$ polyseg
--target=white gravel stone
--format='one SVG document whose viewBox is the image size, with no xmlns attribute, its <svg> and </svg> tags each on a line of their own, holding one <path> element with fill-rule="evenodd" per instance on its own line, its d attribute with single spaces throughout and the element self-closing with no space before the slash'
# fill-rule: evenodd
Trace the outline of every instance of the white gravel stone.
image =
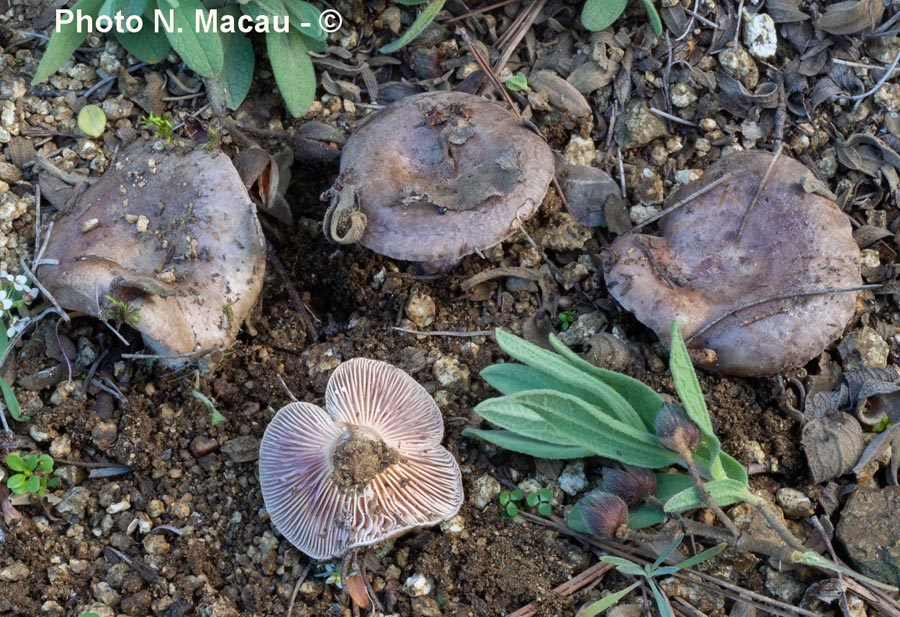
<svg viewBox="0 0 900 617">
<path fill-rule="evenodd" d="M 424 596 L 430 593 L 433 587 L 433 583 L 431 579 L 420 573 L 416 573 L 408 577 L 402 588 L 403 592 L 412 597 Z"/>
<path fill-rule="evenodd" d="M 485 474 L 476 479 L 473 486 L 472 499 L 475 506 L 479 510 L 483 509 L 495 499 L 498 497 L 502 489 L 501 485 L 496 479 L 489 475 Z"/>
<path fill-rule="evenodd" d="M 581 461 L 575 461 L 566 465 L 558 480 L 559 485 L 561 490 L 567 494 L 573 496 L 583 491 L 587 488 L 587 480 L 584 469 L 584 463 Z"/>
<path fill-rule="evenodd" d="M 752 15 L 745 11 L 743 19 L 743 40 L 750 54 L 757 58 L 765 60 L 774 56 L 777 50 L 777 35 L 774 21 L 768 14 L 760 13 Z"/>
</svg>

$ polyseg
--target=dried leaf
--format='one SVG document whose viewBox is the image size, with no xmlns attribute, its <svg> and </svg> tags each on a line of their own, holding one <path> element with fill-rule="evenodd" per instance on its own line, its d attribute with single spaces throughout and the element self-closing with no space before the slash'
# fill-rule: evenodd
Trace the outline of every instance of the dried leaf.
<svg viewBox="0 0 900 617">
<path fill-rule="evenodd" d="M 830 34 L 841 35 L 855 34 L 864 30 L 873 30 L 880 24 L 884 9 L 883 0 L 849 0 L 829 5 L 824 14 L 820 16 L 816 23 L 818 28 Z"/>
<path fill-rule="evenodd" d="M 584 96 L 570 83 L 552 72 L 543 70 L 530 73 L 529 82 L 533 90 L 539 93 L 546 94 L 551 105 L 576 117 L 583 117 L 591 114 L 591 108 Z"/>
<path fill-rule="evenodd" d="M 851 471 L 863 452 L 864 446 L 861 426 L 856 419 L 845 413 L 837 413 L 826 417 L 812 420 L 803 427 L 801 441 L 814 483 L 820 483 Z"/>
<path fill-rule="evenodd" d="M 861 249 L 863 249 L 882 239 L 893 236 L 891 232 L 885 228 L 872 225 L 864 225 L 853 231 L 854 238 Z"/>
<path fill-rule="evenodd" d="M 766 11 L 772 18 L 776 24 L 785 23 L 797 22 L 809 20 L 810 16 L 800 10 L 800 4 L 798 0 L 766 0 Z"/>
<path fill-rule="evenodd" d="M 873 460 L 877 458 L 898 438 L 900 438 L 900 425 L 893 425 L 874 438 L 865 449 L 856 465 L 851 472 L 857 474 L 868 464 Z M 894 477 L 897 477 L 895 472 Z"/>
</svg>

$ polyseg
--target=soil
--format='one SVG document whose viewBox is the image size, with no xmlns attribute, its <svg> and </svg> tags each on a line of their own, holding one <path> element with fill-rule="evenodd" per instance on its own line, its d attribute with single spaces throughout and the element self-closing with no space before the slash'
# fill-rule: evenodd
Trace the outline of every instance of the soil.
<svg viewBox="0 0 900 617">
<path fill-rule="evenodd" d="M 119 327 L 128 347 L 95 319 L 75 316 L 70 324 L 45 321 L 21 340 L 15 354 L 15 393 L 30 421 L 14 423 L 0 450 L 51 451 L 62 483 L 42 499 L 18 505 L 23 518 L 0 525 L 0 615 L 148 615 L 267 616 L 287 614 L 297 586 L 292 615 L 351 615 L 351 601 L 332 583 L 324 564 L 313 564 L 275 531 L 266 514 L 256 474 L 256 449 L 268 422 L 290 397 L 321 405 L 329 374 L 341 361 L 360 356 L 388 362 L 408 372 L 434 396 L 445 418 L 446 446 L 460 463 L 467 497 L 458 517 L 439 527 L 413 532 L 358 556 L 387 615 L 504 616 L 534 601 L 538 616 L 573 615 L 586 600 L 626 586 L 631 580 L 610 574 L 596 587 L 569 597 L 552 591 L 597 561 L 593 549 L 576 539 L 519 517 L 504 516 L 495 494 L 482 509 L 475 505 L 487 477 L 508 488 L 525 483 L 554 489 L 554 516 L 562 516 L 579 497 L 559 490 L 560 464 L 535 461 L 462 436 L 463 428 L 482 424 L 472 408 L 495 393 L 477 375 L 487 365 L 508 360 L 489 335 L 472 333 L 502 328 L 535 340 L 537 332 L 561 331 L 560 312 L 603 316 L 604 328 L 628 343 L 624 370 L 664 393 L 675 394 L 662 349 L 652 334 L 605 293 L 599 254 L 613 237 L 607 228 L 580 228 L 567 213 L 554 187 L 524 232 L 442 274 L 425 274 L 414 264 L 399 263 L 358 246 L 338 247 L 325 241 L 320 224 L 326 206 L 319 199 L 338 173 L 334 161 L 297 164 L 286 196 L 296 224 L 270 237 L 291 285 L 297 289 L 320 334 L 312 341 L 282 275 L 268 267 L 260 304 L 233 346 L 198 365 L 172 372 L 152 360 L 122 358 L 141 349 L 140 335 L 126 325 Z M 777 379 L 740 379 L 701 374 L 701 383 L 724 449 L 757 472 L 751 483 L 768 494 L 789 486 L 816 495 L 800 445 L 800 425 L 784 414 Z M 30 90 L 18 133 L 53 155 L 51 161 L 68 172 L 92 167 L 82 137 L 74 136 L 72 102 L 64 86 L 52 92 Z M 531 118 L 554 149 L 565 151 L 573 136 L 592 138 L 602 152 L 592 161 L 618 179 L 610 116 L 604 113 L 613 85 L 592 99 L 598 112 L 595 120 L 576 120 L 554 108 L 534 109 Z M 635 148 L 628 165 L 649 168 L 671 188 L 676 169 L 704 169 L 712 157 L 697 151 L 698 132 L 674 123 L 669 136 L 692 144 L 677 155 L 659 157 L 649 146 Z M 242 122 L 280 131 L 300 126 L 278 111 L 270 75 L 263 71 L 239 115 Z M 737 584 L 764 594 L 774 589 L 763 557 L 729 554 L 714 566 Z M 309 117 L 350 131 L 367 112 L 321 92 Z M 44 45 L 35 40 L 4 53 L 0 75 L 7 83 L 29 79 Z M 47 4 L 0 2 L 9 15 L 0 19 L 0 47 L 40 18 Z M 2 254 L 7 269 L 17 270 L 18 255 L 33 251 L 34 203 L 6 231 L 22 247 Z M 492 278 L 464 291 L 463 282 L 490 269 L 518 267 L 542 273 L 541 285 L 511 277 Z M 832 142 L 809 146 L 809 128 L 792 119 L 786 130 L 785 142 L 806 141 L 796 156 L 814 161 Z M 542 52 L 556 50 L 560 29 L 573 18 L 564 8 L 555 13 L 561 21 L 534 26 Z M 434 320 L 421 328 L 405 310 L 411 297 L 433 299 Z M 110 104 L 131 106 L 113 125 L 137 129 L 141 111 L 114 89 L 105 95 Z M 79 351 L 71 382 L 55 349 L 59 336 Z M 893 299 L 869 306 L 870 322 L 897 323 Z M 641 15 L 628 12 L 620 24 L 646 43 L 649 27 Z M 10 183 L 17 200 L 33 193 L 37 166 L 29 166 L 22 181 Z M 897 210 L 886 195 L 850 212 L 862 222 L 872 209 Z M 597 485 L 605 460 L 586 460 L 587 489 Z M 585 266 L 573 284 L 552 281 L 547 266 L 566 272 Z M 210 411 L 193 393 L 205 394 L 227 420 L 212 426 Z M 428 590 L 420 595 L 403 587 L 415 574 L 428 578 Z M 893 237 L 875 247 L 884 264 L 894 263 Z M 636 78 L 634 97 L 651 98 L 650 85 Z M 55 377 L 26 388 L 22 380 L 51 371 Z M 170 102 L 170 112 L 197 110 L 190 100 Z M 112 159 L 111 145 L 99 140 L 92 146 Z M 725 615 L 731 604 L 706 608 L 708 614 Z M 642 71 L 661 73 L 663 67 L 648 60 Z M 807 582 L 797 576 L 800 593 L 784 599 L 797 602 Z M 515 3 L 503 14 L 515 16 L 524 3 Z M 407 330 L 452 333 L 425 337 Z M 377 1 L 377 15 L 395 5 Z M 360 4 L 352 9 L 347 16 L 364 16 Z M 583 44 L 591 35 L 572 27 Z M 369 32 L 358 17 L 354 32 Z M 833 126 L 825 113 L 816 125 Z M 630 198 L 642 188 L 629 182 Z M 43 116 L 34 109 L 46 102 Z"/>
</svg>

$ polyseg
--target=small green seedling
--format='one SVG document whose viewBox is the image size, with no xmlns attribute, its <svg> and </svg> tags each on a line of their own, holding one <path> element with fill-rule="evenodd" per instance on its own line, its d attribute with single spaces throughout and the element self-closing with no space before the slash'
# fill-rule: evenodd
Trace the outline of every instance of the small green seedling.
<svg viewBox="0 0 900 617">
<path fill-rule="evenodd" d="M 166 142 L 170 142 L 173 136 L 174 129 L 174 125 L 169 117 L 165 115 L 159 116 L 151 112 L 148 116 L 141 117 L 141 127 L 152 130 L 158 138 L 165 140 Z"/>
<path fill-rule="evenodd" d="M 204 394 L 196 390 L 192 392 L 193 397 L 201 401 L 210 413 L 211 415 L 211 426 L 215 426 L 220 423 L 227 421 L 226 417 L 218 411 L 213 402 Z"/>
<path fill-rule="evenodd" d="M 575 316 L 574 311 L 570 310 L 559 312 L 558 319 L 562 331 L 567 331 L 572 324 L 575 320 Z"/>
<path fill-rule="evenodd" d="M 599 558 L 604 562 L 614 565 L 619 572 L 643 579 L 620 591 L 612 594 L 583 608 L 577 613 L 577 617 L 593 617 L 613 606 L 639 585 L 644 584 L 649 586 L 653 594 L 660 617 L 674 617 L 674 612 L 669 601 L 653 578 L 671 575 L 683 569 L 695 566 L 713 557 L 724 550 L 727 545 L 722 543 L 695 555 L 672 566 L 662 566 L 663 562 L 668 559 L 681 543 L 685 534 L 679 533 L 669 545 L 664 548 L 657 559 L 653 564 L 642 566 L 627 559 L 613 556 L 606 556 Z"/>
<path fill-rule="evenodd" d="M 92 612 L 84 612 L 79 615 L 79 617 L 100 617 L 98 613 Z"/>
<path fill-rule="evenodd" d="M 105 295 L 104 299 L 111 304 L 107 311 L 108 318 L 116 323 L 117 327 L 121 326 L 123 323 L 135 327 L 139 324 L 141 317 L 141 308 L 119 300 L 109 295 Z"/>
<path fill-rule="evenodd" d="M 526 503 L 529 508 L 536 509 L 541 516 L 549 516 L 552 511 L 552 507 L 551 503 L 553 496 L 552 491 L 548 488 L 542 488 L 536 493 L 531 493 L 526 496 Z"/>
<path fill-rule="evenodd" d="M 517 92 L 526 90 L 528 87 L 527 77 L 521 72 L 517 72 L 508 78 L 504 83 L 504 84 L 508 90 Z"/>
<path fill-rule="evenodd" d="M 519 511 L 518 505 L 525 499 L 524 491 L 517 489 L 510 491 L 505 491 L 501 492 L 498 499 L 500 504 L 503 508 L 502 516 L 512 518 L 518 515 Z"/>
<path fill-rule="evenodd" d="M 39 498 L 43 496 L 47 488 L 54 488 L 59 482 L 59 478 L 50 478 L 49 474 L 53 471 L 53 460 L 48 454 L 33 454 L 24 459 L 16 454 L 9 454 L 6 458 L 6 464 L 9 469 L 17 473 L 10 476 L 7 481 L 7 487 L 15 494 L 33 494 Z"/>
</svg>

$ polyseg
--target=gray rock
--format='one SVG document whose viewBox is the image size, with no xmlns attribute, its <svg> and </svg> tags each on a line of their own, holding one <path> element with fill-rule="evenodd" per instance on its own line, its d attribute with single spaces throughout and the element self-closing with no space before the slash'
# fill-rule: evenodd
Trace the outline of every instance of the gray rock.
<svg viewBox="0 0 900 617">
<path fill-rule="evenodd" d="M 223 452 L 235 463 L 244 463 L 258 460 L 259 446 L 259 439 L 248 435 L 229 440 L 222 445 Z"/>
<path fill-rule="evenodd" d="M 841 357 L 844 371 L 871 368 L 884 368 L 887 364 L 889 347 L 886 341 L 872 328 L 865 326 L 850 333 L 838 344 L 838 351 Z"/>
<path fill-rule="evenodd" d="M 30 573 L 30 570 L 23 561 L 17 560 L 7 567 L 0 569 L 0 581 L 7 582 L 13 582 L 21 580 L 27 577 Z"/>
<path fill-rule="evenodd" d="M 759 81 L 759 70 L 753 58 L 741 45 L 726 49 L 720 54 L 719 61 L 725 73 L 738 81 L 751 91 L 755 89 Z"/>
<path fill-rule="evenodd" d="M 900 518 L 896 515 L 900 508 L 900 487 L 890 486 L 880 489 L 860 488 L 850 496 L 842 512 L 840 521 L 836 530 L 836 537 L 845 549 L 853 565 L 862 573 L 887 584 L 900 585 Z"/>
<path fill-rule="evenodd" d="M 604 210 L 604 204 L 611 195 L 620 196 L 619 184 L 606 172 L 598 168 L 585 166 L 578 166 L 565 163 L 559 167 L 561 183 L 571 211 L 578 223 L 587 227 L 599 227 L 605 223 Z"/>
<path fill-rule="evenodd" d="M 90 493 L 85 487 L 77 486 L 68 490 L 63 496 L 61 502 L 55 507 L 60 514 L 69 514 L 72 518 L 77 519 L 83 517 L 87 506 L 91 498 Z"/>
<path fill-rule="evenodd" d="M 617 119 L 614 134 L 616 143 L 624 150 L 640 147 L 648 144 L 655 139 L 665 136 L 667 132 L 665 123 L 662 119 L 651 112 L 649 107 L 643 99 L 634 98 L 629 102 L 624 112 Z"/>
</svg>

